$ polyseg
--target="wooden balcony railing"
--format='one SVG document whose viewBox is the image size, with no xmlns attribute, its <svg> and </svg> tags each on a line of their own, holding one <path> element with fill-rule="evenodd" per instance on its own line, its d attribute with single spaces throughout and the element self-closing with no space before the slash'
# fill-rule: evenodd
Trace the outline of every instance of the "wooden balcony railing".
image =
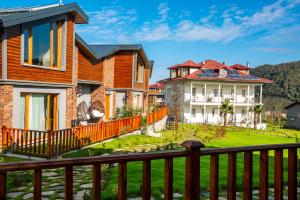
<svg viewBox="0 0 300 200">
<path fill-rule="evenodd" d="M 6 187 L 7 173 L 17 171 L 30 170 L 34 170 L 34 200 L 41 200 L 42 185 L 42 169 L 57 168 L 64 168 L 65 174 L 65 199 L 69 200 L 73 199 L 73 166 L 93 165 L 93 174 L 92 199 L 100 199 L 101 189 L 101 165 L 105 164 L 118 163 L 118 199 L 123 200 L 127 199 L 127 164 L 130 162 L 139 161 L 143 161 L 142 179 L 142 189 L 143 199 L 147 200 L 151 199 L 151 161 L 161 159 L 165 159 L 164 174 L 164 199 L 168 200 L 173 199 L 173 158 L 185 157 L 185 200 L 200 200 L 200 157 L 210 155 L 210 200 L 218 199 L 219 158 L 220 153 L 228 155 L 228 160 L 227 199 L 231 200 L 236 199 L 236 195 L 237 153 L 243 153 L 244 157 L 243 188 L 243 199 L 248 200 L 252 199 L 252 182 L 253 152 L 260 152 L 260 174 L 259 195 L 261 200 L 267 200 L 269 196 L 268 193 L 269 186 L 268 181 L 269 155 L 269 151 L 275 151 L 274 167 L 274 199 L 279 200 L 283 199 L 283 150 L 288 150 L 288 199 L 293 200 L 297 200 L 297 149 L 300 148 L 300 143 L 292 144 L 267 145 L 257 146 L 227 148 L 201 149 L 205 145 L 196 141 L 187 141 L 182 144 L 187 149 L 183 150 L 178 150 L 143 153 L 136 153 L 120 155 L 99 156 L 84 158 L 43 161 L 37 161 L 14 163 L 6 163 L 0 164 L 0 199 L 6 199 Z"/>
<path fill-rule="evenodd" d="M 160 108 L 157 110 L 151 113 L 148 113 L 147 116 L 147 125 L 149 125 L 160 120 L 166 116 L 168 115 L 168 109 L 167 107 L 163 107 L 161 108 Z"/>
<path fill-rule="evenodd" d="M 94 124 L 67 129 L 54 131 L 40 131 L 11 128 L 2 127 L 2 148 L 16 153 L 48 158 L 58 156 L 66 152 L 86 146 L 94 143 L 99 142 L 125 134 L 142 128 L 142 121 L 141 116 L 136 116 L 134 117 L 128 118 Z M 147 115 L 147 125 L 151 124 L 160 120 L 168 114 L 168 110 L 167 107 L 162 107 L 156 111 Z"/>
<path fill-rule="evenodd" d="M 98 142 L 108 139 L 116 137 L 122 134 L 128 133 L 137 130 L 141 128 L 141 116 L 134 117 L 128 118 L 112 121 L 104 122 L 62 130 L 52 131 L 39 131 L 29 130 L 10 128 L 2 127 L 2 133 L 3 137 L 2 138 L 3 149 L 11 151 L 16 153 L 29 155 L 49 158 L 51 157 L 58 156 L 68 151 L 76 149 Z"/>
</svg>

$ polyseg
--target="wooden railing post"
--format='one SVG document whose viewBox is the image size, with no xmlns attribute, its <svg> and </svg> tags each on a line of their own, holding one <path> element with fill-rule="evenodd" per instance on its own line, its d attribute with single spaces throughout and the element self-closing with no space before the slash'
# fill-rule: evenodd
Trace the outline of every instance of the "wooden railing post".
<svg viewBox="0 0 300 200">
<path fill-rule="evenodd" d="M 186 150 L 190 152 L 186 159 L 185 181 L 185 200 L 199 200 L 200 198 L 200 149 L 201 147 L 205 147 L 205 145 L 198 141 L 190 140 L 183 142 L 182 146 L 186 148 Z"/>
<path fill-rule="evenodd" d="M 5 126 L 3 126 L 2 129 L 2 149 L 4 150 L 8 148 L 8 144 L 7 137 L 8 139 L 7 134 L 7 130 Z"/>
<path fill-rule="evenodd" d="M 6 181 L 7 177 L 6 179 L 7 173 L 5 172 L 0 172 L 0 199 L 6 199 Z"/>
</svg>

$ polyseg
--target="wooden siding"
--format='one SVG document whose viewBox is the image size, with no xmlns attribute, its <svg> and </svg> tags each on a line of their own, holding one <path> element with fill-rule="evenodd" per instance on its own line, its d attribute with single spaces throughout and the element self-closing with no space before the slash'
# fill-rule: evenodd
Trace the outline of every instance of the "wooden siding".
<svg viewBox="0 0 300 200">
<path fill-rule="evenodd" d="M 1 29 L 0 32 L 0 79 L 2 79 L 2 34 L 3 34 Z"/>
<path fill-rule="evenodd" d="M 123 51 L 116 54 L 115 55 L 115 63 L 114 80 L 114 84 L 115 88 L 132 88 L 132 67 L 133 53 L 130 51 Z"/>
<path fill-rule="evenodd" d="M 7 30 L 7 48 L 8 62 L 7 60 L 8 79 L 13 80 L 29 81 L 44 82 L 55 83 L 72 84 L 72 79 L 73 57 L 73 47 L 74 39 L 73 41 L 74 19 L 69 15 L 67 22 L 67 35 L 66 46 L 67 44 L 66 51 L 66 67 L 65 71 L 54 70 L 35 67 L 23 66 L 21 64 L 21 25 L 10 27 Z"/>
<path fill-rule="evenodd" d="M 94 62 L 90 59 L 79 49 L 78 52 L 78 79 L 81 80 L 97 81 L 102 82 L 103 80 L 103 63 L 102 61 Z"/>
</svg>

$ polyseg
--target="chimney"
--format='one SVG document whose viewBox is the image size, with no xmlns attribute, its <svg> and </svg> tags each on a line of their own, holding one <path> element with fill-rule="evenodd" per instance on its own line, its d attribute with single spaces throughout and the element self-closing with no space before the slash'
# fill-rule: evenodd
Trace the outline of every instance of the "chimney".
<svg viewBox="0 0 300 200">
<path fill-rule="evenodd" d="M 205 60 L 203 60 L 202 62 L 203 66 L 205 64 Z"/>
<path fill-rule="evenodd" d="M 250 66 L 250 62 L 248 60 L 246 63 L 247 68 L 248 67 Z"/>
<path fill-rule="evenodd" d="M 226 65 L 226 62 L 224 60 L 222 64 L 225 65 Z"/>
</svg>

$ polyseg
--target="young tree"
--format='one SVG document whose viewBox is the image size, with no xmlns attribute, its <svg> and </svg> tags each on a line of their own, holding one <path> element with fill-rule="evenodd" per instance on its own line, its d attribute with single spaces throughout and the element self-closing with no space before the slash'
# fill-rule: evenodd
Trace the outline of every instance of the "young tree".
<svg viewBox="0 0 300 200">
<path fill-rule="evenodd" d="M 231 104 L 229 99 L 227 99 L 221 104 L 220 109 L 220 111 L 223 116 L 224 120 L 224 128 L 226 127 L 227 123 L 227 115 L 229 114 L 233 114 L 233 105 Z"/>
<path fill-rule="evenodd" d="M 254 116 L 254 128 L 257 129 L 257 122 L 261 113 L 262 113 L 263 109 L 263 105 L 259 104 L 257 106 L 256 104 L 253 108 Z"/>
</svg>

